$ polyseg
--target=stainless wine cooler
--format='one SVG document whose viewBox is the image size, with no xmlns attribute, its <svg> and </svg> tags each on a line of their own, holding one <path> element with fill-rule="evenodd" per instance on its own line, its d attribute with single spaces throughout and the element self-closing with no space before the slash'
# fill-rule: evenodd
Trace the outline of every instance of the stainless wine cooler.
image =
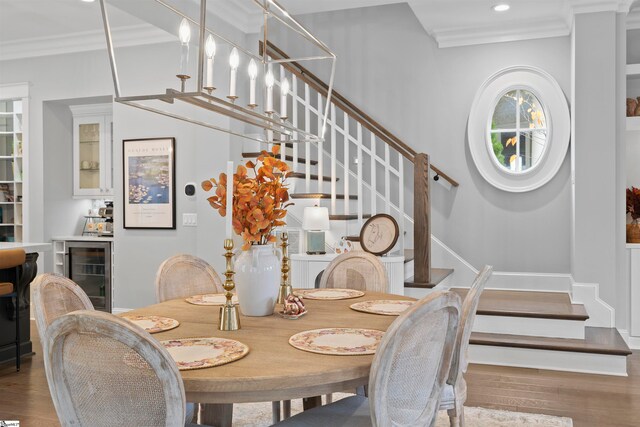
<svg viewBox="0 0 640 427">
<path fill-rule="evenodd" d="M 66 244 L 65 276 L 69 278 L 79 285 L 86 293 L 93 304 L 95 309 L 108 312 L 112 311 L 111 242 L 91 242 L 69 241 Z"/>
</svg>

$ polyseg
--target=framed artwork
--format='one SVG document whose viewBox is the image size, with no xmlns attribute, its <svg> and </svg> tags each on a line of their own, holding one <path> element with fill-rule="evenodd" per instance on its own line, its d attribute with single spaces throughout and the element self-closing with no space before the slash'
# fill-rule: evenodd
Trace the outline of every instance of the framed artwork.
<svg viewBox="0 0 640 427">
<path fill-rule="evenodd" d="M 395 219 L 391 216 L 387 214 L 377 214 L 366 221 L 360 233 L 360 244 L 364 250 L 375 255 L 383 255 L 389 252 L 395 245 L 399 236 L 399 228 Z"/>
<path fill-rule="evenodd" d="M 124 220 L 123 224 L 125 229 L 176 229 L 175 156 L 175 138 L 149 138 L 140 139 L 123 140 L 123 150 Z"/>
</svg>

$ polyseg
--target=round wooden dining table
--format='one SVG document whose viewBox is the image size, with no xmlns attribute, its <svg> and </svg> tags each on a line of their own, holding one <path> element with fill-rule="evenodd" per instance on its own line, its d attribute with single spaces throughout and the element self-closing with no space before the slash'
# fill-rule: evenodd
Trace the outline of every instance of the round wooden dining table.
<svg viewBox="0 0 640 427">
<path fill-rule="evenodd" d="M 231 425 L 230 404 L 235 403 L 291 400 L 354 389 L 367 384 L 373 355 L 357 355 L 341 356 L 318 354 L 299 350 L 289 344 L 289 338 L 296 333 L 313 329 L 341 327 L 374 329 L 385 331 L 397 317 L 360 312 L 350 309 L 351 304 L 367 300 L 394 299 L 414 300 L 405 296 L 372 292 L 366 292 L 363 297 L 340 300 L 304 300 L 309 313 L 296 320 L 285 319 L 276 314 L 264 317 L 253 317 L 241 316 L 241 329 L 234 331 L 218 331 L 219 306 L 204 306 L 191 304 L 182 299 L 172 300 L 127 312 L 127 315 L 153 315 L 169 317 L 181 322 L 177 328 L 152 335 L 159 340 L 196 337 L 217 337 L 234 339 L 249 346 L 249 353 L 241 359 L 221 366 L 194 370 L 181 371 L 187 400 L 204 404 L 201 422 L 208 425 Z"/>
</svg>

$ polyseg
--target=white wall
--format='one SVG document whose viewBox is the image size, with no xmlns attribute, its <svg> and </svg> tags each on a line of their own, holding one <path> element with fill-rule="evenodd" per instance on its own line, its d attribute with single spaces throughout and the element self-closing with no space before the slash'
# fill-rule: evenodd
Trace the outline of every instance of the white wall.
<svg viewBox="0 0 640 427">
<path fill-rule="evenodd" d="M 567 95 L 570 88 L 569 37 L 444 49 L 438 49 L 434 41 L 424 30 L 406 4 L 399 4 L 301 16 L 300 20 L 316 35 L 335 51 L 338 57 L 335 88 L 414 149 L 429 154 L 433 163 L 446 172 L 461 184 L 456 190 L 449 190 L 437 183 L 432 186 L 433 212 L 433 234 L 474 265 L 493 264 L 497 270 L 564 273 L 569 272 L 570 186 L 568 156 L 556 177 L 541 189 L 524 194 L 505 193 L 490 186 L 479 174 L 469 155 L 466 132 L 468 114 L 476 90 L 486 78 L 503 67 L 514 65 L 533 65 L 544 69 L 556 78 Z M 291 54 L 301 53 L 299 46 L 281 37 L 275 42 Z"/>
</svg>

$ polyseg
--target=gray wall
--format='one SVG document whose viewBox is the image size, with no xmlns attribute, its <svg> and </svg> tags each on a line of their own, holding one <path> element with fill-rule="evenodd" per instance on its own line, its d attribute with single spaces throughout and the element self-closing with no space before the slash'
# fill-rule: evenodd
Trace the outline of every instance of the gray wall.
<svg viewBox="0 0 640 427">
<path fill-rule="evenodd" d="M 569 251 L 570 203 L 569 160 L 568 156 L 556 177 L 541 189 L 523 194 L 506 193 L 490 186 L 479 174 L 469 155 L 466 132 L 468 114 L 476 91 L 483 81 L 497 70 L 512 65 L 532 65 L 544 69 L 556 78 L 568 97 L 570 86 L 570 46 L 569 37 L 444 49 L 438 49 L 432 38 L 428 36 L 407 5 L 399 4 L 301 16 L 301 21 L 337 53 L 338 63 L 335 84 L 336 89 L 416 150 L 430 154 L 432 161 L 460 183 L 458 190 L 449 190 L 441 184 L 433 184 L 433 233 L 473 265 L 493 264 L 498 271 L 514 271 L 567 273 L 570 269 Z M 280 37 L 276 43 L 294 54 L 301 50 L 298 45 Z"/>
</svg>

